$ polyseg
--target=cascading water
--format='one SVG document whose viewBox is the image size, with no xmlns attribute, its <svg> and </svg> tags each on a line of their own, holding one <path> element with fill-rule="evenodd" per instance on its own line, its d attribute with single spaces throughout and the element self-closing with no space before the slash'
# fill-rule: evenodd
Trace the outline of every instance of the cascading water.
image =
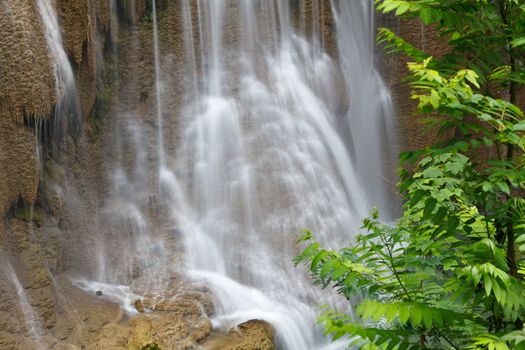
<svg viewBox="0 0 525 350">
<path fill-rule="evenodd" d="M 71 116 L 78 119 L 69 120 L 69 126 L 78 128 L 80 117 L 77 92 L 74 74 L 67 55 L 64 49 L 61 32 L 56 11 L 51 0 L 38 0 L 37 4 L 45 31 L 45 35 L 50 55 L 55 78 L 55 86 L 57 101 L 55 113 L 54 133 L 58 136 L 62 133 L 68 118 Z"/>
<path fill-rule="evenodd" d="M 5 275 L 9 281 L 11 281 L 15 289 L 18 299 L 18 305 L 25 321 L 26 327 L 34 347 L 37 350 L 46 349 L 45 343 L 43 339 L 44 334 L 42 326 L 38 317 L 34 311 L 29 301 L 25 291 L 18 278 L 14 270 L 10 264 L 2 261 L 3 268 Z"/>
<path fill-rule="evenodd" d="M 374 205 L 388 210 L 385 176 L 386 152 L 380 140 L 390 126 L 391 108 L 388 94 L 372 64 L 372 5 L 370 1 L 332 1 L 337 28 L 340 62 L 350 103 L 348 112 L 336 114 L 344 108 L 343 95 L 336 82 L 340 73 L 334 61 L 322 48 L 321 34 L 306 38 L 293 28 L 290 3 L 283 1 L 197 1 L 200 36 L 194 36 L 192 23 L 185 22 L 185 38 L 198 38 L 198 43 L 186 39 L 187 62 L 185 66 L 194 68 L 187 79 L 197 78 L 186 91 L 193 92 L 182 111 L 181 144 L 171 161 L 163 158 L 163 139 L 159 139 L 160 184 L 163 203 L 172 209 L 172 216 L 183 236 L 189 274 L 210 284 L 218 301 L 219 311 L 214 320 L 216 326 L 225 328 L 253 318 L 266 319 L 276 327 L 278 347 L 285 349 L 320 349 L 329 346 L 314 328 L 317 303 L 321 300 L 334 303 L 337 299 L 310 286 L 310 281 L 291 265 L 295 241 L 302 227 L 309 227 L 323 243 L 335 247 L 348 242 L 358 229 L 361 220 Z M 345 144 L 344 134 L 337 132 L 342 119 L 346 120 L 352 139 L 350 147 Z M 155 28 L 156 65 L 159 61 Z M 157 87 L 157 110 L 162 104 Z M 226 41 L 228 35 L 236 36 L 236 40 Z M 346 345 L 340 343 L 331 346 L 338 349 Z M 313 7 L 320 9 L 315 0 Z M 156 67 L 157 86 L 159 75 Z"/>
<path fill-rule="evenodd" d="M 336 29 L 338 33 L 346 33 L 337 37 L 339 52 L 339 60 L 345 79 L 345 84 L 351 100 L 350 105 L 345 117 L 348 123 L 348 132 L 354 157 L 354 162 L 357 172 L 370 203 L 378 207 L 383 218 L 392 220 L 396 214 L 396 206 L 391 204 L 396 197 L 389 193 L 393 188 L 388 179 L 391 178 L 394 160 L 397 154 L 396 143 L 396 127 L 390 93 L 383 83 L 374 65 L 374 10 L 368 1 L 334 1 Z"/>
<path fill-rule="evenodd" d="M 310 228 L 322 243 L 333 248 L 347 244 L 359 228 L 361 220 L 375 205 L 390 215 L 388 187 L 386 183 L 389 153 L 384 141 L 390 139 L 392 112 L 388 93 L 373 65 L 372 0 L 334 0 L 330 2 L 335 20 L 338 58 L 324 46 L 322 11 L 329 0 L 312 0 L 312 23 L 304 23 L 305 3 L 289 1 L 181 0 L 184 59 L 175 63 L 185 69 L 180 81 L 183 105 L 178 111 L 169 110 L 166 100 L 176 93 L 169 90 L 169 70 L 162 67 L 167 59 L 160 34 L 156 1 L 152 2 L 154 102 L 150 112 L 155 131 L 149 134 L 134 113 L 126 110 L 116 117 L 117 153 L 134 152 L 135 158 L 131 165 L 118 161 L 112 169 L 113 192 L 106 199 L 106 212 L 113 220 L 112 226 L 126 227 L 129 233 L 118 245 L 120 268 L 111 262 L 112 245 L 97 248 L 100 264 L 97 283 L 79 279 L 76 284 L 91 292 L 104 288 L 109 298 L 121 302 L 131 313 L 130 302 L 138 296 L 123 284 L 133 284 L 133 265 L 143 260 L 142 287 L 159 288 L 163 274 L 180 268 L 172 265 L 166 245 L 162 246 L 144 210 L 153 194 L 163 216 L 157 231 L 176 232 L 184 245 L 184 271 L 193 278 L 208 284 L 216 297 L 215 327 L 225 329 L 250 319 L 263 319 L 273 324 L 277 334 L 277 348 L 286 350 L 341 349 L 347 347 L 345 342 L 331 344 L 314 325 L 320 301 L 337 306 L 340 300 L 332 293 L 312 287 L 306 272 L 293 266 L 292 258 L 299 251 L 295 244 L 302 227 Z M 151 194 L 148 158 L 155 158 L 158 186 Z M 303 13 L 299 26 L 292 21 L 297 11 Z M 177 128 L 170 127 L 176 114 Z M 127 150 L 119 143 L 131 145 Z M 156 151 L 147 150 L 154 144 Z"/>
</svg>

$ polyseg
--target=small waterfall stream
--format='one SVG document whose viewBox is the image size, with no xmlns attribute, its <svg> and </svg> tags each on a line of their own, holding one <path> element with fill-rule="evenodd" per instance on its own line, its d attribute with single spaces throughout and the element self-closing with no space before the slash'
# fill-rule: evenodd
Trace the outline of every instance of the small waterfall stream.
<svg viewBox="0 0 525 350">
<path fill-rule="evenodd" d="M 18 299 L 18 305 L 22 314 L 23 315 L 27 330 L 32 342 L 35 350 L 43 350 L 47 348 L 43 339 L 44 335 L 44 331 L 40 321 L 29 301 L 25 291 L 12 266 L 8 262 L 2 261 L 3 268 L 5 275 L 15 288 Z"/>
<path fill-rule="evenodd" d="M 49 51 L 52 58 L 53 59 L 51 63 L 54 69 L 56 85 L 56 93 L 59 98 L 63 96 L 75 83 L 73 72 L 66 53 L 63 46 L 61 31 L 58 21 L 58 19 L 55 8 L 50 0 L 38 0 L 37 3 L 45 30 L 45 33 Z"/>
<path fill-rule="evenodd" d="M 345 117 L 348 124 L 348 133 L 356 170 L 369 202 L 378 207 L 383 218 L 392 219 L 396 217 L 397 206 L 393 205 L 392 185 L 390 179 L 395 178 L 392 171 L 395 167 L 392 161 L 396 161 L 397 154 L 396 125 L 393 115 L 393 108 L 390 94 L 374 65 L 374 10 L 368 1 L 331 1 L 335 9 L 336 32 L 346 34 L 337 36 L 339 59 L 344 77 L 345 85 L 350 98 L 350 105 Z"/>
<path fill-rule="evenodd" d="M 73 70 L 63 45 L 62 36 L 57 14 L 52 1 L 50 0 L 38 0 L 37 4 L 45 31 L 45 35 L 51 59 L 51 64 L 54 72 L 55 80 L 55 92 L 57 100 L 54 115 L 54 135 L 60 136 L 68 124 L 72 130 L 79 127 L 81 116 L 77 91 Z M 71 121 L 71 117 L 76 118 Z"/>
</svg>

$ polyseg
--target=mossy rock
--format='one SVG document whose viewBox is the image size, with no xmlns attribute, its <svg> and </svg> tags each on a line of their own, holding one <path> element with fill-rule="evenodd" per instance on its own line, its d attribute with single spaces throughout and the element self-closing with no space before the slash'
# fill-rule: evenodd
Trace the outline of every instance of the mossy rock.
<svg viewBox="0 0 525 350">
<path fill-rule="evenodd" d="M 147 344 L 142 347 L 141 350 L 162 350 L 162 349 L 158 344 L 154 343 L 149 343 L 151 344 Z"/>
<path fill-rule="evenodd" d="M 53 160 L 49 158 L 45 162 L 44 166 L 46 174 L 48 175 L 50 179 L 59 184 L 64 182 L 65 174 L 65 169 Z"/>
<path fill-rule="evenodd" d="M 18 207 L 14 209 L 14 217 L 19 220 L 26 222 L 33 222 L 39 225 L 43 223 L 45 214 L 44 213 L 40 208 Z"/>
</svg>

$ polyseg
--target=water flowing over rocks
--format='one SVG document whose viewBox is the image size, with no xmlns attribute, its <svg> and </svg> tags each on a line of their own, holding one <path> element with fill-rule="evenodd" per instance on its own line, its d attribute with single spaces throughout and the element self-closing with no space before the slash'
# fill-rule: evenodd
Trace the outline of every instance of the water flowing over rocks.
<svg viewBox="0 0 525 350">
<path fill-rule="evenodd" d="M 309 226 L 328 242 L 345 242 L 352 237 L 348 227 L 355 227 L 368 209 L 366 201 L 372 191 L 355 169 L 357 147 L 352 146 L 352 135 L 370 118 L 375 120 L 376 138 L 385 134 L 385 123 L 392 118 L 389 96 L 373 64 L 351 54 L 360 49 L 372 54 L 370 1 L 356 0 L 349 5 L 337 0 L 274 1 L 194 0 L 4 0 L 0 2 L 0 276 L 0 350 L 163 349 L 260 350 L 340 349 L 346 344 L 328 345 L 315 327 L 318 300 L 325 298 L 336 304 L 337 300 L 318 289 L 309 287 L 309 279 L 290 264 L 300 227 Z M 359 160 L 388 174 L 390 163 L 378 145 L 370 145 L 378 157 Z M 348 24 L 353 17 L 370 27 L 362 35 Z M 376 199 L 389 191 L 379 183 Z M 369 98 L 380 90 L 384 99 Z M 364 91 L 356 96 L 356 85 Z"/>
<path fill-rule="evenodd" d="M 197 343 L 211 334 L 212 326 L 208 316 L 213 314 L 213 303 L 211 294 L 197 291 L 177 291 L 162 296 L 145 297 L 142 301 L 145 309 L 145 314 L 133 315 L 123 315 L 123 319 L 104 325 L 98 335 L 87 347 L 94 349 L 125 350 L 141 350 L 145 348 L 156 346 L 160 349 L 190 349 L 195 347 Z"/>
</svg>

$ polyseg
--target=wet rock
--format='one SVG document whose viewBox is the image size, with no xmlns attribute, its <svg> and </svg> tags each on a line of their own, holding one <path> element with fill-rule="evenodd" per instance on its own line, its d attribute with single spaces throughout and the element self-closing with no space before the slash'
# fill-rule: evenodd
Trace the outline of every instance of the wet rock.
<svg viewBox="0 0 525 350">
<path fill-rule="evenodd" d="M 6 113 L 1 110 L 2 102 L 0 98 L 0 204 L 0 214 L 5 214 L 8 209 L 17 201 L 21 199 L 25 204 L 30 205 L 36 200 L 38 184 L 38 166 L 36 156 L 37 147 L 34 135 L 31 131 L 24 127 L 20 127 L 16 122 L 10 119 Z"/>
<path fill-rule="evenodd" d="M 15 218 L 17 218 L 19 220 L 27 222 L 31 222 L 33 219 L 33 211 L 29 208 L 23 207 L 19 207 L 15 209 Z"/>
<path fill-rule="evenodd" d="M 117 350 L 167 349 L 174 350 L 182 350 L 191 348 L 197 343 L 203 340 L 211 334 L 211 322 L 206 316 L 198 315 L 186 315 L 181 313 L 171 312 L 153 312 L 146 315 L 140 315 L 133 318 L 126 324 L 113 323 L 105 325 L 96 338 L 87 348 L 92 349 Z"/>
<path fill-rule="evenodd" d="M 176 312 L 184 314 L 201 314 L 212 315 L 214 311 L 214 306 L 212 298 L 209 294 L 198 292 L 186 292 L 178 295 L 171 299 L 165 299 L 153 304 L 151 308 L 156 311 L 172 312 Z"/>
<path fill-rule="evenodd" d="M 21 122 L 24 116 L 30 116 L 47 117 L 52 111 L 53 105 L 56 100 L 56 84 L 52 67 L 50 63 L 52 59 L 46 40 L 44 28 L 38 8 L 34 1 L 26 0 L 5 0 L 0 3 L 0 60 L 1 64 L 0 71 L 0 118 L 9 118 Z M 22 147 L 21 140 L 12 142 L 15 146 Z"/>
<path fill-rule="evenodd" d="M 102 296 L 103 295 L 102 291 L 99 290 L 98 292 L 97 290 L 95 294 L 98 296 Z"/>
<path fill-rule="evenodd" d="M 60 165 L 56 163 L 53 159 L 50 158 L 45 161 L 44 166 L 45 171 L 51 180 L 58 184 L 63 183 L 65 175 L 65 170 Z"/>
<path fill-rule="evenodd" d="M 162 350 L 162 349 L 159 345 L 155 343 L 150 343 L 152 344 L 148 344 L 142 347 L 140 350 Z"/>
<path fill-rule="evenodd" d="M 210 350 L 274 350 L 274 339 L 275 333 L 272 325 L 265 321 L 261 320 L 251 320 L 240 324 L 235 328 L 229 331 L 225 334 L 220 334 L 216 333 L 209 337 L 206 341 L 202 343 L 203 347 Z"/>
<path fill-rule="evenodd" d="M 107 323 L 97 334 L 95 338 L 89 344 L 86 349 L 123 350 L 182 350 L 194 348 L 196 344 L 205 340 L 212 332 L 212 326 L 208 315 L 213 312 L 213 304 L 211 294 L 193 290 L 192 285 L 186 281 L 179 279 L 180 284 L 173 289 L 169 289 L 159 294 L 144 295 L 143 299 L 134 301 L 134 306 L 140 314 L 133 316 L 129 319 L 124 318 L 116 322 Z M 151 311 L 143 313 L 146 308 Z"/>
<path fill-rule="evenodd" d="M 135 309 L 140 313 L 144 313 L 144 307 L 141 300 L 136 300 L 134 303 Z"/>
</svg>

